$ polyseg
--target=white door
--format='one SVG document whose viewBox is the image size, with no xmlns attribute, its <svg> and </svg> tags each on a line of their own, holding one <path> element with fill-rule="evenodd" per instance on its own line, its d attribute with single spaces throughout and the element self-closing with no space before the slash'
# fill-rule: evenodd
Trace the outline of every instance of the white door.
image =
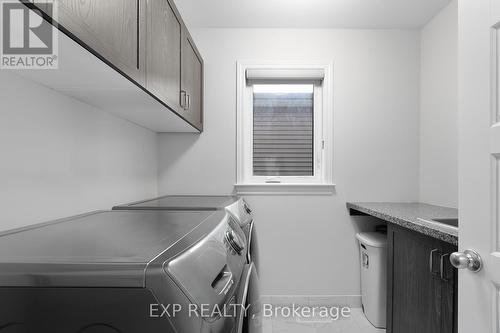
<svg viewBox="0 0 500 333">
<path fill-rule="evenodd" d="M 459 0 L 459 126 L 459 216 L 460 220 L 459 241 L 459 251 L 474 250 L 482 257 L 484 264 L 482 270 L 476 273 L 464 268 L 459 271 L 458 304 L 458 333 L 481 333 L 500 332 L 499 320 L 500 288 L 500 201 L 499 197 L 500 185 L 500 119 L 498 73 L 500 66 L 500 57 L 497 53 L 500 34 L 500 0 Z"/>
</svg>

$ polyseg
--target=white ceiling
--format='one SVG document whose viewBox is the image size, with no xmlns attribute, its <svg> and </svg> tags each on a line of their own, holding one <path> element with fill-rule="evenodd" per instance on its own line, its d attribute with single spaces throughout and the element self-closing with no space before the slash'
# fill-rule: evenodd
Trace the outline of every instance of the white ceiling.
<svg viewBox="0 0 500 333">
<path fill-rule="evenodd" d="M 451 0 L 174 0 L 188 27 L 200 28 L 356 28 L 395 29 L 408 29 L 419 28 L 427 22 L 442 8 L 448 4 Z"/>
</svg>

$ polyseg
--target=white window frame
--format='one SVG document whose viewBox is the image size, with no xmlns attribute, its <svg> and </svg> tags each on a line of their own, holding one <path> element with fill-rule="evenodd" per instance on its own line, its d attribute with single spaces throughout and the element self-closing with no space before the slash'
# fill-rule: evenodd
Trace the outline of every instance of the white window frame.
<svg viewBox="0 0 500 333">
<path fill-rule="evenodd" d="M 334 189 L 333 176 L 333 109 L 332 90 L 333 64 L 325 62 L 309 63 L 302 63 L 250 61 L 238 61 L 237 66 L 237 182 L 235 186 L 236 192 L 243 195 L 254 194 L 333 194 Z M 314 176 L 290 176 L 270 177 L 253 175 L 253 87 L 247 83 L 246 74 L 247 69 L 296 70 L 321 70 L 325 75 L 321 82 L 285 80 L 278 83 L 314 83 Z"/>
</svg>

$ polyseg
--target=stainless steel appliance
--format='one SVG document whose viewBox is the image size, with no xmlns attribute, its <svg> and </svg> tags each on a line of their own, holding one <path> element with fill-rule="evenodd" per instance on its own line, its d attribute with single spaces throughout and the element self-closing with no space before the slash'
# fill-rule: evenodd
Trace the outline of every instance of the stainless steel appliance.
<svg viewBox="0 0 500 333">
<path fill-rule="evenodd" d="M 254 264 L 248 264 L 245 256 L 246 240 L 238 235 L 239 226 L 232 216 L 224 211 L 107 211 L 93 213 L 16 230 L 0 234 L 0 332 L 76 332 L 131 332 L 169 332 L 204 333 L 247 332 L 260 328 L 256 314 L 258 305 L 253 298 L 258 295 Z M 249 314 L 243 311 L 247 304 L 252 304 Z"/>
<path fill-rule="evenodd" d="M 258 245 L 254 219 L 252 210 L 248 204 L 243 198 L 236 196 L 188 195 L 166 195 L 158 198 L 135 202 L 113 207 L 114 210 L 157 210 L 180 211 L 186 210 L 190 211 L 195 210 L 205 211 L 214 210 L 226 210 L 235 218 L 241 227 L 247 239 L 248 247 L 247 255 L 249 264 L 253 262 L 258 272 L 259 261 L 258 258 Z"/>
</svg>

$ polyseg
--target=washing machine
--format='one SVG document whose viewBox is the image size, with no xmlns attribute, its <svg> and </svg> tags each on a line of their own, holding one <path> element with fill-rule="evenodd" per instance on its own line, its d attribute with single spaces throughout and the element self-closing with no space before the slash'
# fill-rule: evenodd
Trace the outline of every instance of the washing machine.
<svg viewBox="0 0 500 333">
<path fill-rule="evenodd" d="M 248 263 L 253 263 L 258 272 L 259 267 L 258 242 L 252 210 L 247 202 L 241 197 L 229 195 L 224 196 L 204 195 L 168 195 L 157 198 L 134 202 L 113 207 L 113 210 L 147 210 L 190 211 L 194 210 L 201 211 L 224 210 L 230 213 L 237 221 L 246 237 L 248 245 L 247 256 Z"/>
<path fill-rule="evenodd" d="M 255 266 L 246 259 L 246 239 L 238 234 L 239 225 L 233 216 L 224 210 L 212 211 L 117 211 L 97 212 L 10 231 L 0 234 L 0 332 L 75 333 L 151 333 L 155 332 L 202 333 L 223 333 L 260 332 L 260 322 L 257 298 L 258 288 Z"/>
</svg>

